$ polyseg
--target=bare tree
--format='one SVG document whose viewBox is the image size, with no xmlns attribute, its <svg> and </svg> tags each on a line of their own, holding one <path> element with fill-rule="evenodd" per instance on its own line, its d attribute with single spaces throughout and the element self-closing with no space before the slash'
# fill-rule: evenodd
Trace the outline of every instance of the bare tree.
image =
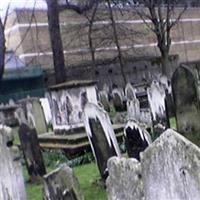
<svg viewBox="0 0 200 200">
<path fill-rule="evenodd" d="M 0 81 L 2 78 L 4 73 L 5 67 L 5 57 L 6 49 L 5 42 L 6 44 L 5 33 L 5 27 L 8 15 L 10 4 L 8 4 L 4 18 L 4 19 L 0 17 Z"/>
<path fill-rule="evenodd" d="M 159 49 L 161 54 L 162 68 L 162 73 L 163 75 L 167 75 L 167 68 L 169 60 L 168 60 L 170 48 L 171 46 L 171 31 L 172 29 L 179 21 L 186 9 L 186 6 L 179 7 L 179 9 L 176 9 L 179 0 L 141 0 L 144 6 L 140 6 L 136 8 L 137 13 L 141 18 L 148 28 L 156 35 L 157 41 L 157 45 Z"/>
</svg>

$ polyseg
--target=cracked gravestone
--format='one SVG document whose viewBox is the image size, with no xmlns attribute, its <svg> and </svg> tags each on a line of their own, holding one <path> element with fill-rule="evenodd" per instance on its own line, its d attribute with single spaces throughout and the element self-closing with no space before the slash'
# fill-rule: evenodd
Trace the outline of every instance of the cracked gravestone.
<svg viewBox="0 0 200 200">
<path fill-rule="evenodd" d="M 102 178 L 104 180 L 106 179 L 108 175 L 107 170 L 107 162 L 110 157 L 115 156 L 120 156 L 120 152 L 116 137 L 114 132 L 108 115 L 102 108 L 97 105 L 91 103 L 87 103 L 85 107 L 84 114 L 85 112 L 85 120 L 84 120 L 86 132 L 94 155 Z"/>
<path fill-rule="evenodd" d="M 80 189 L 80 186 L 78 180 L 75 176 L 74 172 L 73 171 L 70 167 L 65 164 L 63 164 L 63 165 L 55 170 L 44 176 L 44 200 L 84 200 L 84 197 Z"/>
<path fill-rule="evenodd" d="M 196 200 L 200 199 L 200 149 L 195 145 L 172 129 L 168 129 L 143 152 L 141 158 L 142 176 L 144 187 L 145 199 L 148 200 L 190 200 L 188 199 Z"/>
<path fill-rule="evenodd" d="M 0 199 L 3 200 L 26 200 L 26 197 L 24 180 L 22 172 L 22 168 L 20 160 L 20 156 L 19 152 L 17 148 L 13 146 L 13 138 L 11 134 L 11 129 L 8 127 L 0 125 Z"/>
</svg>

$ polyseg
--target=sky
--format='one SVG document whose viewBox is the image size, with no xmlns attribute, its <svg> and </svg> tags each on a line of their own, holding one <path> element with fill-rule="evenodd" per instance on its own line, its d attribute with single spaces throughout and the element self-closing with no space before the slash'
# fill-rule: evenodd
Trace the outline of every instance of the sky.
<svg viewBox="0 0 200 200">
<path fill-rule="evenodd" d="M 1 0 L 0 7 L 0 11 L 1 17 L 5 12 L 7 7 L 8 7 L 10 1 L 10 13 L 13 9 L 18 8 L 33 8 L 35 4 L 35 8 L 46 9 L 46 4 L 45 0 Z"/>
</svg>

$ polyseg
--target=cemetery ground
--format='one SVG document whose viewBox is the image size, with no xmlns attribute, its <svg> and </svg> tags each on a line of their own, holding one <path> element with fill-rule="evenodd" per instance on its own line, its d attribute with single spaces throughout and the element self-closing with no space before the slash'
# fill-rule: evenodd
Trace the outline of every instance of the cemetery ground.
<svg viewBox="0 0 200 200">
<path fill-rule="evenodd" d="M 106 191 L 103 185 L 101 184 L 100 179 L 100 175 L 97 166 L 91 153 L 87 153 L 83 156 L 72 160 L 71 161 L 66 158 L 63 153 L 58 151 L 54 151 L 48 152 L 47 151 L 42 153 L 44 158 L 45 164 L 47 167 L 47 171 L 49 172 L 58 167 L 60 164 L 65 162 L 69 164 L 73 169 L 79 181 L 81 189 L 83 193 L 86 200 L 106 200 L 107 198 Z M 42 200 L 43 196 L 43 184 L 41 183 L 33 183 L 29 182 L 29 176 L 28 176 L 26 167 L 24 165 L 23 169 L 26 185 L 27 199 L 30 200 Z M 176 122 L 174 117 L 170 119 L 170 124 L 171 128 L 176 129 Z M 19 140 L 17 136 L 15 139 L 15 143 L 19 145 Z"/>
</svg>

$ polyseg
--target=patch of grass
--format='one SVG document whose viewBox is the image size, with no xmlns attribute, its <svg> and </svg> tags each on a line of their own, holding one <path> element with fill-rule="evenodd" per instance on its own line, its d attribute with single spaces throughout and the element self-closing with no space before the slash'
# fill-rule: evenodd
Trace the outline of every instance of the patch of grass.
<svg viewBox="0 0 200 200">
<path fill-rule="evenodd" d="M 78 178 L 81 188 L 85 197 L 85 200 L 105 200 L 107 199 L 106 194 L 106 192 L 102 185 L 101 185 L 99 181 L 100 179 L 100 175 L 97 167 L 95 163 L 92 163 L 80 166 L 74 168 L 75 173 Z"/>
<path fill-rule="evenodd" d="M 173 129 L 177 130 L 176 120 L 175 117 L 171 117 L 173 118 L 170 118 L 170 128 L 174 128 Z"/>
<path fill-rule="evenodd" d="M 73 168 L 76 175 L 79 181 L 81 189 L 85 197 L 85 200 L 106 200 L 106 192 L 102 185 L 99 184 L 100 176 L 98 169 L 95 163 L 91 163 L 89 164 L 83 165 L 76 167 Z M 43 185 L 41 184 L 34 184 L 26 182 L 27 200 L 41 200 L 44 198 L 42 197 Z M 28 178 L 26 170 L 24 174 L 26 180 L 27 182 Z M 48 169 L 48 171 L 51 171 L 53 169 Z"/>
</svg>

